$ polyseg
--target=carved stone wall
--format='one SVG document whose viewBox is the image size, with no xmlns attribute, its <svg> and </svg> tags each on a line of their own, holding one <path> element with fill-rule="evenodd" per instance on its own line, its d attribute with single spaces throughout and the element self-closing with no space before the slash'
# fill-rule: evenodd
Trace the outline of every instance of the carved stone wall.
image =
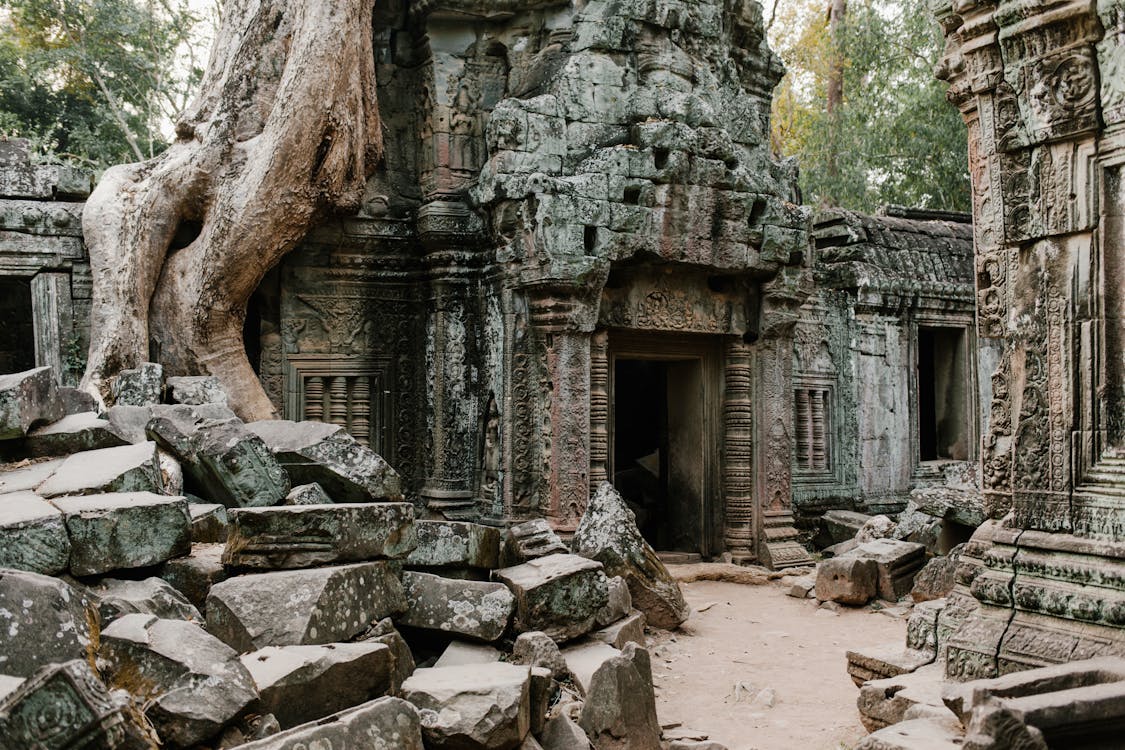
<svg viewBox="0 0 1125 750">
<path fill-rule="evenodd" d="M 948 45 L 938 76 L 950 82 L 949 99 L 960 108 L 968 126 L 976 235 L 978 335 L 995 368 L 990 377 L 988 424 L 982 440 L 982 475 L 987 509 L 994 521 L 979 532 L 977 563 L 965 572 L 957 606 L 963 614 L 949 641 L 950 675 L 967 678 L 1100 654 L 1125 652 L 1125 625 L 1114 613 L 1121 610 L 1125 473 L 1118 468 L 1123 367 L 1121 343 L 1121 186 L 1119 176 L 1123 131 L 1122 25 L 1125 9 L 1120 3 L 964 2 L 938 8 Z"/>
</svg>

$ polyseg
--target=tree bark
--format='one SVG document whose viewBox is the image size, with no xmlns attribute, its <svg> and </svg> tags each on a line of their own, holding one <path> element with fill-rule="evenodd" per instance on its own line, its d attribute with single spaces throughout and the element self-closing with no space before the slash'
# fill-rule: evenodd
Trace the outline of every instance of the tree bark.
<svg viewBox="0 0 1125 750">
<path fill-rule="evenodd" d="M 247 359 L 241 334 L 248 300 L 266 273 L 326 214 L 358 210 L 365 184 L 382 152 L 372 45 L 372 0 L 228 0 L 199 97 L 176 124 L 177 140 L 154 160 L 109 168 L 86 204 L 82 222 L 93 271 L 91 342 L 83 387 L 103 397 L 114 374 L 146 360 L 161 362 L 169 374 L 209 374 L 218 377 L 230 397 L 232 408 L 244 419 L 266 418 L 275 413 Z"/>
</svg>

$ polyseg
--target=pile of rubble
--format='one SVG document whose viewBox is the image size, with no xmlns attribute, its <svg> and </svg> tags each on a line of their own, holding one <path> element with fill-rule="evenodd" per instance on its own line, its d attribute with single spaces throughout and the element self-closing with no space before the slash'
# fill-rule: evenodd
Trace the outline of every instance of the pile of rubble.
<svg viewBox="0 0 1125 750">
<path fill-rule="evenodd" d="M 0 455 L 10 462 L 0 474 L 0 747 L 281 748 L 336 747 L 488 749 L 662 748 L 644 624 L 674 629 L 690 614 L 677 585 L 640 535 L 629 510 L 609 484 L 598 488 L 569 548 L 540 519 L 502 530 L 466 522 L 415 519 L 416 508 L 402 498 L 397 474 L 381 457 L 331 424 L 272 421 L 244 424 L 226 407 L 224 394 L 212 378 L 163 378 L 158 365 L 146 365 L 117 377 L 112 408 L 102 409 L 79 391 L 57 387 L 48 367 L 0 377 Z M 694 744 L 676 741 L 664 746 L 687 750 Z"/>
</svg>

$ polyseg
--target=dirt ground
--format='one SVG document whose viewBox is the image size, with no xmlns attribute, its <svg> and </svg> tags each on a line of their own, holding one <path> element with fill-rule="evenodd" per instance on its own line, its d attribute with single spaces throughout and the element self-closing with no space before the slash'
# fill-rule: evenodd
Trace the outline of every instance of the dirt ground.
<svg viewBox="0 0 1125 750">
<path fill-rule="evenodd" d="M 675 732 L 690 729 L 725 745 L 731 750 L 839 750 L 850 747 L 866 734 L 857 717 L 856 702 L 858 691 L 846 672 L 847 649 L 895 641 L 905 643 L 906 621 L 864 608 L 854 609 L 841 608 L 837 614 L 817 610 L 816 600 L 788 597 L 782 584 L 752 585 L 707 581 L 682 584 L 685 596 L 695 611 L 679 632 L 658 635 L 652 652 L 658 716 L 662 725 L 682 724 Z"/>
</svg>

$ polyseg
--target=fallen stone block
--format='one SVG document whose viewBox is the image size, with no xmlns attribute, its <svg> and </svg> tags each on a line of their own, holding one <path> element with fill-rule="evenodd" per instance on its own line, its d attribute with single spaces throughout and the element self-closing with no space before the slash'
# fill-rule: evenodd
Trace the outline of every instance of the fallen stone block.
<svg viewBox="0 0 1125 750">
<path fill-rule="evenodd" d="M 927 706 L 934 713 L 955 718 L 942 702 L 942 685 L 945 676 L 942 664 L 934 663 L 919 668 L 912 672 L 893 677 L 866 682 L 860 688 L 857 704 L 862 724 L 871 732 L 904 720 L 906 712 L 917 705 Z"/>
<path fill-rule="evenodd" d="M 833 601 L 855 606 L 865 604 L 877 594 L 877 571 L 875 563 L 869 559 L 855 557 L 850 554 L 822 561 L 818 566 L 815 588 L 817 599 L 821 601 Z"/>
<path fill-rule="evenodd" d="M 97 627 L 96 615 L 83 594 L 59 579 L 35 573 L 0 568 L 0 673 L 25 679 L 45 665 L 77 659 L 86 660 Z"/>
<path fill-rule="evenodd" d="M 144 567 L 161 563 L 171 558 L 189 553 L 191 546 L 191 522 L 186 499 L 143 492 L 130 492 L 58 498 L 52 502 L 63 513 L 71 544 L 70 571 L 77 576 L 95 575 L 115 570 Z"/>
<path fill-rule="evenodd" d="M 253 678 L 259 692 L 263 709 L 274 715 L 282 728 L 286 729 L 315 720 L 385 695 L 390 690 L 394 658 L 389 647 L 381 643 L 369 642 L 298 646 L 268 647 L 242 656 L 241 661 Z"/>
<path fill-rule="evenodd" d="M 575 555 L 555 554 L 534 559 L 520 565 L 493 571 L 494 578 L 508 586 L 515 598 L 515 614 L 513 626 L 517 632 L 542 631 L 559 642 L 579 637 L 593 628 L 597 613 L 608 601 L 608 585 L 601 563 Z"/>
<path fill-rule="evenodd" d="M 432 667 L 437 668 L 493 663 L 501 661 L 503 653 L 492 646 L 476 643 L 469 643 L 462 641 L 455 640 L 450 642 Z"/>
<path fill-rule="evenodd" d="M 448 748 L 452 750 L 512 750 L 520 745 L 530 730 L 530 671 L 528 667 L 502 663 L 495 663 L 433 669 L 419 669 L 403 684 L 402 696 L 420 710 L 423 734 L 427 748 Z"/>
<path fill-rule="evenodd" d="M 544 750 L 590 750 L 590 742 L 584 731 L 575 721 L 565 714 L 560 713 L 547 719 L 540 735 L 541 744 Z"/>
<path fill-rule="evenodd" d="M 104 578 L 86 587 L 89 597 L 98 610 L 102 627 L 127 614 L 143 614 L 171 620 L 190 620 L 201 624 L 203 619 L 199 611 L 178 591 L 167 582 L 159 578 L 152 577 L 140 580 Z"/>
<path fill-rule="evenodd" d="M 124 689 L 144 702 L 146 715 L 163 741 L 173 747 L 190 747 L 214 736 L 258 697 L 253 680 L 233 650 L 195 624 L 184 621 L 161 619 L 151 615 L 131 614 L 119 618 L 102 631 L 99 649 L 100 664 L 110 686 Z"/>
<path fill-rule="evenodd" d="M 0 742 L 5 749 L 94 748 L 110 750 L 138 747 L 136 733 L 122 713 L 122 705 L 108 692 L 84 658 L 45 665 L 0 699 Z"/>
<path fill-rule="evenodd" d="M 223 562 L 232 568 L 268 570 L 309 567 L 323 564 L 405 557 L 414 545 L 414 508 L 410 503 L 355 503 L 277 507 L 231 510 L 228 536 Z"/>
<path fill-rule="evenodd" d="M 296 484 L 319 483 L 335 502 L 366 502 L 376 500 L 399 500 L 401 496 L 401 482 L 398 475 L 385 460 L 372 450 L 360 444 L 339 427 L 316 422 L 293 422 L 285 420 L 262 420 L 246 426 L 263 439 Z"/>
<path fill-rule="evenodd" d="M 57 387 L 51 367 L 41 367 L 23 372 L 0 375 L 0 441 L 23 437 L 34 425 L 54 422 L 64 417 L 64 407 L 57 394 Z"/>
<path fill-rule="evenodd" d="M 168 560 L 159 568 L 159 576 L 178 591 L 202 613 L 205 613 L 207 597 L 213 585 L 227 579 L 229 574 L 221 563 L 223 544 L 194 544 L 189 555 Z"/>
<path fill-rule="evenodd" d="M 605 627 L 626 617 L 633 611 L 631 595 L 626 580 L 620 576 L 607 577 L 607 591 L 608 597 L 607 604 L 598 613 L 596 617 L 596 623 L 598 627 Z"/>
<path fill-rule="evenodd" d="M 553 678 L 550 670 L 542 667 L 531 667 L 530 673 L 529 690 L 530 714 L 530 737 L 541 732 L 544 726 L 550 706 L 555 699 L 559 691 L 559 685 Z"/>
<path fill-rule="evenodd" d="M 182 463 L 185 475 L 204 497 L 230 507 L 251 507 L 275 505 L 285 498 L 290 489 L 289 477 L 262 440 L 238 420 L 220 421 L 206 420 L 188 427 L 168 417 L 154 417 L 146 427 L 146 433 Z"/>
<path fill-rule="evenodd" d="M 588 694 L 594 674 L 611 659 L 621 656 L 622 651 L 603 642 L 591 640 L 586 640 L 562 649 L 561 653 L 566 665 L 567 671 L 583 696 Z"/>
<path fill-rule="evenodd" d="M 225 543 L 228 535 L 229 523 L 226 507 L 220 504 L 204 503 L 193 503 L 188 504 L 191 518 L 191 534 L 193 543 Z"/>
<path fill-rule="evenodd" d="M 894 534 L 896 527 L 895 521 L 885 515 L 875 515 L 868 519 L 855 535 L 855 540 L 858 545 L 862 545 L 869 542 L 890 537 Z"/>
<path fill-rule="evenodd" d="M 941 554 L 940 545 L 943 535 L 943 522 L 941 518 L 935 517 L 919 510 L 915 501 L 911 500 L 899 515 L 897 524 L 892 537 L 896 539 L 923 544 L 929 555 Z"/>
<path fill-rule="evenodd" d="M 505 584 L 498 583 L 448 579 L 426 573 L 405 570 L 401 577 L 407 600 L 407 609 L 397 619 L 399 623 L 407 626 L 450 633 L 473 639 L 489 642 L 499 639 L 507 629 L 514 607 L 514 597 Z"/>
<path fill-rule="evenodd" d="M 62 404 L 66 415 L 88 412 L 98 412 L 100 406 L 97 399 L 91 394 L 78 388 L 66 386 L 62 386 L 57 389 L 58 397 Z"/>
<path fill-rule="evenodd" d="M 591 631 L 588 637 L 607 644 L 619 649 L 624 649 L 628 643 L 635 643 L 640 646 L 644 647 L 646 643 L 644 632 L 645 620 L 645 615 L 639 611 L 634 612 L 618 621 L 598 630 Z"/>
<path fill-rule="evenodd" d="M 621 654 L 608 660 L 593 674 L 578 721 L 597 750 L 661 750 L 661 729 L 657 719 L 649 653 L 644 649 L 630 643 Z"/>
<path fill-rule="evenodd" d="M 237 415 L 227 407 L 219 404 L 186 405 L 180 404 L 159 404 L 147 406 L 134 406 L 120 405 L 111 407 L 105 411 L 103 418 L 109 421 L 113 431 L 131 443 L 143 442 L 149 439 L 146 434 L 146 427 L 153 418 L 167 418 L 177 425 L 182 432 L 190 433 L 196 424 L 206 420 L 226 420 L 237 419 Z"/>
<path fill-rule="evenodd" d="M 365 748 L 379 750 L 424 750 L 418 713 L 412 705 L 398 698 L 384 697 L 338 713 L 317 721 L 301 725 L 275 735 L 239 746 L 239 750 L 345 750 Z"/>
<path fill-rule="evenodd" d="M 170 402 L 177 404 L 195 405 L 210 404 L 228 405 L 228 398 L 218 379 L 213 376 L 179 376 L 168 378 L 166 382 Z"/>
<path fill-rule="evenodd" d="M 292 488 L 285 498 L 284 505 L 314 505 L 329 504 L 333 502 L 324 489 L 318 483 L 310 483 L 296 486 Z"/>
<path fill-rule="evenodd" d="M 910 594 L 913 601 L 920 603 L 944 598 L 951 593 L 956 582 L 956 570 L 959 562 L 962 545 L 958 545 L 946 556 L 933 557 L 916 573 Z"/>
<path fill-rule="evenodd" d="M 848 663 L 847 672 L 857 686 L 862 686 L 865 682 L 893 677 L 909 673 L 934 662 L 935 657 L 934 653 L 905 648 L 897 642 L 880 646 L 861 648 L 847 651 L 846 656 Z"/>
<path fill-rule="evenodd" d="M 420 520 L 415 522 L 417 545 L 410 553 L 405 562 L 407 566 L 434 568 L 469 568 L 492 569 L 499 566 L 500 530 L 495 528 L 474 523 L 438 520 Z"/>
<path fill-rule="evenodd" d="M 21 450 L 27 455 L 39 457 L 48 456 L 61 456 L 85 451 L 123 446 L 130 443 L 113 431 L 108 420 L 100 418 L 94 411 L 65 416 L 55 422 L 31 429 L 22 443 Z"/>
<path fill-rule="evenodd" d="M 865 737 L 855 746 L 855 750 L 958 750 L 964 741 L 964 731 L 958 722 L 932 719 L 911 719 L 880 729 Z"/>
<path fill-rule="evenodd" d="M 791 597 L 802 599 L 812 596 L 815 589 L 815 576 L 801 576 L 789 580 L 786 594 Z"/>
<path fill-rule="evenodd" d="M 0 495 L 26 491 L 32 491 L 57 471 L 66 460 L 62 458 L 32 463 L 0 473 Z"/>
<path fill-rule="evenodd" d="M 109 493 L 162 492 L 163 486 L 155 442 L 146 442 L 138 444 L 83 452 L 69 456 L 52 475 L 36 488 L 36 493 L 46 498 L 68 495 L 85 495 Z"/>
<path fill-rule="evenodd" d="M 980 490 L 974 487 L 955 487 L 939 486 L 914 489 L 911 493 L 911 499 L 917 506 L 919 510 L 931 516 L 962 525 L 972 529 L 981 525 L 988 517 L 984 509 L 984 504 Z"/>
<path fill-rule="evenodd" d="M 544 519 L 534 519 L 509 527 L 503 534 L 500 565 L 504 567 L 514 566 L 530 560 L 555 554 L 563 554 L 571 552 Z"/>
<path fill-rule="evenodd" d="M 556 642 L 544 633 L 533 631 L 519 634 L 514 643 L 510 660 L 513 663 L 548 669 L 554 679 L 561 679 L 568 674 L 567 664 Z"/>
<path fill-rule="evenodd" d="M 915 575 L 925 563 L 925 548 L 920 544 L 885 538 L 859 544 L 848 556 L 874 561 L 876 567 L 878 596 L 889 601 L 896 601 L 910 592 Z"/>
<path fill-rule="evenodd" d="M 381 561 L 312 569 L 274 572 L 238 576 L 213 585 L 206 601 L 207 629 L 240 653 L 271 646 L 320 644 L 346 641 L 363 632 L 373 622 L 406 610 L 406 600 L 398 576 L 390 563 Z"/>
<path fill-rule="evenodd" d="M 390 649 L 393 658 L 388 693 L 396 695 L 400 693 L 402 683 L 415 671 L 415 664 L 411 650 L 403 637 L 396 629 L 393 622 L 389 617 L 380 621 L 361 638 L 361 642 L 372 642 L 384 644 Z"/>
<path fill-rule="evenodd" d="M 147 362 L 134 369 L 121 370 L 111 382 L 112 401 L 116 405 L 142 406 L 158 404 L 162 401 L 163 381 L 163 368 L 159 364 Z"/>
<path fill-rule="evenodd" d="M 690 611 L 678 584 L 641 534 L 632 511 L 613 487 L 608 482 L 600 484 L 591 500 L 571 542 L 575 553 L 603 563 L 606 575 L 623 577 L 628 584 L 633 606 L 643 612 L 649 625 L 665 629 L 674 629 L 688 618 Z"/>
<path fill-rule="evenodd" d="M 70 543 L 62 513 L 53 506 L 33 493 L 25 491 L 0 495 L 0 568 L 9 568 L 51 575 L 62 572 L 67 568 L 70 552 Z"/>
<path fill-rule="evenodd" d="M 821 517 L 822 542 L 821 547 L 829 546 L 853 539 L 866 522 L 870 519 L 870 515 L 853 511 L 841 510 L 829 510 Z"/>
</svg>

